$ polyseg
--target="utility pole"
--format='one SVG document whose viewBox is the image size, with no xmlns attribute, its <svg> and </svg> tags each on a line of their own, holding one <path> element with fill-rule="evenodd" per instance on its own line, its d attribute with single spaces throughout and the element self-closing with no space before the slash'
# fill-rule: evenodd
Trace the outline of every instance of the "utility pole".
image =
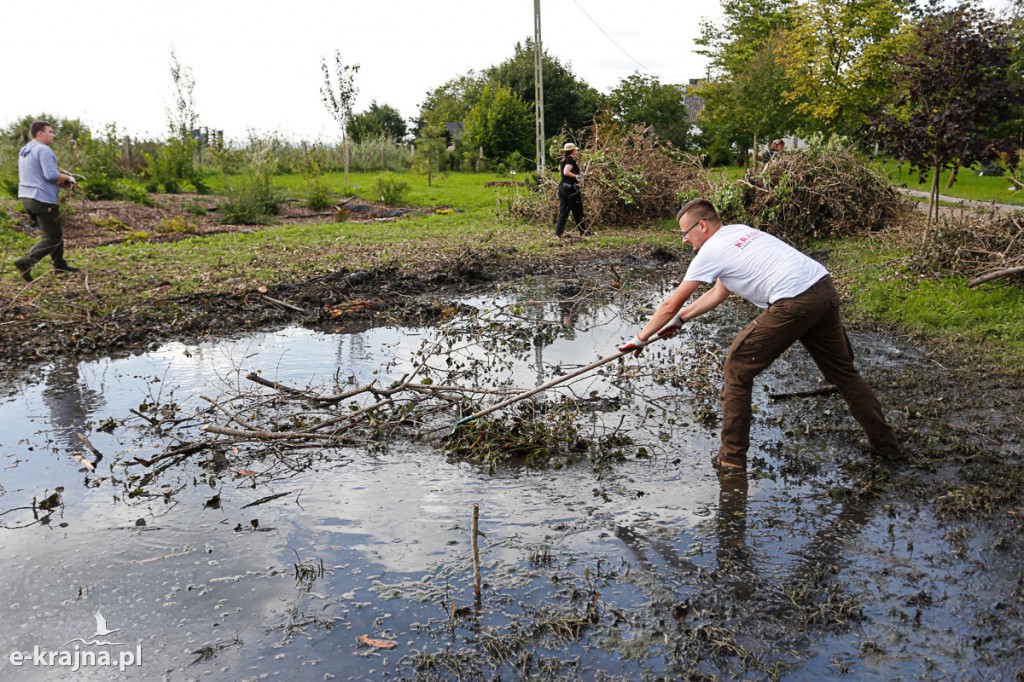
<svg viewBox="0 0 1024 682">
<path fill-rule="evenodd" d="M 535 119 L 537 171 L 540 176 L 545 173 L 545 159 L 546 155 L 545 144 L 543 82 L 542 68 L 543 64 L 543 52 L 541 36 L 541 25 L 540 0 L 534 0 L 534 32 L 535 54 Z"/>
</svg>

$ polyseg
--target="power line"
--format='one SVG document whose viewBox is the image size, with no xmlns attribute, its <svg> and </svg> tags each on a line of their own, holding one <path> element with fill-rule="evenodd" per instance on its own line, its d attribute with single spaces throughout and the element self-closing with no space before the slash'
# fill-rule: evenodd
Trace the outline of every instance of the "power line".
<svg viewBox="0 0 1024 682">
<path fill-rule="evenodd" d="M 650 69 L 641 63 L 623 48 L 590 16 L 577 0 L 573 0 L 576 5 L 580 10 L 609 41 L 631 60 L 647 72 L 651 72 L 651 69 Z"/>
</svg>

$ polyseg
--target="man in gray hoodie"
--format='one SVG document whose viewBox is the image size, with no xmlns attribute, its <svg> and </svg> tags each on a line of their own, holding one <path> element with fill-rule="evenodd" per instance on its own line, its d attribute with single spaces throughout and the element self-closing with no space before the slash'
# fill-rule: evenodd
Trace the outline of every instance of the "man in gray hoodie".
<svg viewBox="0 0 1024 682">
<path fill-rule="evenodd" d="M 43 236 L 31 249 L 27 256 L 17 259 L 15 265 L 26 282 L 32 281 L 31 268 L 49 254 L 57 273 L 67 273 L 79 270 L 67 263 L 64 257 L 63 222 L 58 203 L 60 186 L 68 186 L 76 183 L 73 177 L 58 170 L 57 160 L 51 146 L 56 136 L 50 123 L 38 120 L 30 125 L 30 140 L 19 152 L 19 187 L 18 194 L 23 206 L 41 230 Z"/>
</svg>

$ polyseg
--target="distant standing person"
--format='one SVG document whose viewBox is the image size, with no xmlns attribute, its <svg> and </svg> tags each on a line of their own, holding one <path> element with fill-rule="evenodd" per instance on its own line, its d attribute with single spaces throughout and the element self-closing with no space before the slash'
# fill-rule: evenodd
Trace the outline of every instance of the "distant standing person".
<svg viewBox="0 0 1024 682">
<path fill-rule="evenodd" d="M 581 235 L 585 235 L 587 231 L 583 214 L 582 198 L 579 185 L 582 175 L 576 160 L 578 149 L 576 145 L 570 142 L 563 145 L 563 156 L 560 162 L 560 182 L 558 187 L 559 211 L 556 227 L 556 237 L 562 237 L 568 216 L 571 211 L 577 229 Z"/>
<path fill-rule="evenodd" d="M 73 177 L 58 170 L 57 159 L 51 147 L 56 136 L 50 123 L 38 120 L 30 125 L 30 140 L 19 152 L 19 182 L 18 195 L 24 208 L 42 232 L 42 237 L 30 250 L 27 256 L 17 259 L 14 264 L 26 282 L 32 281 L 31 271 L 34 265 L 47 256 L 51 257 L 55 271 L 59 273 L 75 272 L 79 269 L 67 264 L 64 255 L 63 222 L 59 207 L 59 186 L 72 186 L 75 182 Z"/>
<path fill-rule="evenodd" d="M 785 148 L 785 142 L 781 139 L 774 139 L 772 142 L 768 150 L 766 150 L 762 156 L 762 160 L 765 162 L 769 162 L 781 153 Z"/>
</svg>

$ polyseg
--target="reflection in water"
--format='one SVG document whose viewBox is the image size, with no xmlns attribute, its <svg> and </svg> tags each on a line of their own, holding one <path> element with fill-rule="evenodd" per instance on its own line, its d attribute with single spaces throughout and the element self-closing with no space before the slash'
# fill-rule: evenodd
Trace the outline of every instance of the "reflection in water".
<svg viewBox="0 0 1024 682">
<path fill-rule="evenodd" d="M 558 294 L 559 298 L 558 303 L 558 307 L 560 314 L 561 323 L 565 328 L 563 332 L 564 338 L 571 339 L 576 339 L 576 333 L 575 324 L 579 312 L 579 308 L 583 303 L 580 298 L 582 292 L 582 288 L 579 283 L 575 283 L 565 285 L 559 289 Z"/>
<path fill-rule="evenodd" d="M 46 378 L 41 398 L 50 411 L 50 420 L 57 443 L 69 452 L 82 452 L 84 445 L 75 434 L 86 434 L 89 415 L 93 414 L 105 404 L 102 395 L 95 390 L 86 386 L 79 373 L 79 362 L 73 358 L 60 358 L 52 367 Z"/>
<path fill-rule="evenodd" d="M 715 525 L 718 541 L 718 567 L 729 574 L 729 581 L 736 599 L 744 601 L 751 596 L 754 585 L 754 569 L 750 549 L 746 543 L 747 523 L 747 510 L 749 483 L 746 471 L 732 471 L 718 468 L 717 473 L 720 486 L 719 495 L 719 511 L 715 521 Z"/>
</svg>

